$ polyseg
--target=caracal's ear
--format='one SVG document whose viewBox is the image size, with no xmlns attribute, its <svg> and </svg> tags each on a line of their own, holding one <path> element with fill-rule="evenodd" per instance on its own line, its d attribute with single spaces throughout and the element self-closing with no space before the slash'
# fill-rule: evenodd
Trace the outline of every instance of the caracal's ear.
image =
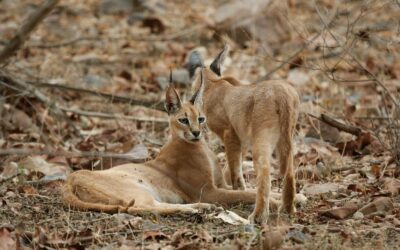
<svg viewBox="0 0 400 250">
<path fill-rule="evenodd" d="M 188 61 L 186 65 L 186 67 L 189 72 L 190 79 L 191 78 L 193 77 L 195 73 L 197 68 L 199 67 L 203 67 L 203 61 L 201 56 L 199 52 L 198 51 L 194 51 L 190 53 Z"/>
<path fill-rule="evenodd" d="M 214 60 L 210 66 L 210 68 L 213 72 L 219 76 L 223 75 L 222 74 L 222 68 L 224 61 L 225 60 L 227 56 L 229 51 L 229 47 L 226 43 L 223 49 Z"/>
<path fill-rule="evenodd" d="M 165 108 L 168 114 L 170 115 L 176 113 L 181 107 L 181 101 L 179 96 L 177 92 L 174 87 L 172 80 L 172 69 L 170 72 L 170 80 L 169 85 L 167 89 L 166 94 Z"/>
<path fill-rule="evenodd" d="M 203 95 L 205 83 L 203 82 L 205 81 L 204 76 L 204 72 L 203 74 L 204 67 L 201 67 L 200 76 L 200 84 L 198 88 L 195 92 L 190 100 L 190 102 L 194 105 L 199 106 L 197 107 L 202 108 L 203 102 Z"/>
</svg>

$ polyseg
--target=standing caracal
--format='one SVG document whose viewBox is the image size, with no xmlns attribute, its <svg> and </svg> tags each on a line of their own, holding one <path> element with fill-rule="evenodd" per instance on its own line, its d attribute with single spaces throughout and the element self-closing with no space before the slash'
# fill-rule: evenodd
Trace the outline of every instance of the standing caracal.
<svg viewBox="0 0 400 250">
<path fill-rule="evenodd" d="M 243 154 L 251 148 L 257 179 L 257 193 L 255 209 L 249 218 L 253 221 L 263 222 L 269 217 L 269 200 L 271 187 L 270 172 L 271 156 L 276 146 L 280 162 L 280 173 L 284 176 L 283 193 L 283 208 L 289 213 L 294 212 L 295 182 L 293 164 L 293 147 L 292 143 L 299 110 L 299 97 L 295 89 L 287 83 L 280 81 L 261 82 L 256 84 L 244 85 L 234 78 L 221 76 L 223 63 L 228 51 L 228 46 L 225 46 L 212 63 L 209 68 L 203 66 L 202 60 L 197 52 L 193 52 L 189 57 L 188 65 L 191 76 L 195 73 L 196 68 L 200 67 L 205 79 L 204 94 L 204 111 L 208 120 L 207 126 L 220 137 L 225 147 L 233 189 L 245 189 L 245 185 L 241 167 Z M 194 83 L 195 88 L 202 84 L 198 76 Z"/>
<path fill-rule="evenodd" d="M 222 171 L 213 152 L 207 146 L 203 138 L 203 131 L 205 127 L 205 117 L 202 110 L 202 101 L 204 82 L 201 76 L 199 87 L 189 102 L 182 103 L 178 94 L 171 83 L 167 90 L 165 106 L 170 118 L 170 139 L 163 147 L 156 158 L 143 164 L 125 164 L 102 171 L 91 171 L 83 170 L 72 173 L 69 177 L 63 189 L 63 198 L 65 203 L 77 209 L 101 211 L 106 212 L 116 212 L 121 211 L 138 214 L 150 212 L 165 214 L 181 212 L 186 213 L 194 213 L 202 208 L 206 209 L 214 207 L 211 203 L 230 204 L 242 202 L 253 204 L 256 198 L 256 192 L 248 190 L 235 190 L 223 189 L 227 187 L 223 178 Z"/>
</svg>

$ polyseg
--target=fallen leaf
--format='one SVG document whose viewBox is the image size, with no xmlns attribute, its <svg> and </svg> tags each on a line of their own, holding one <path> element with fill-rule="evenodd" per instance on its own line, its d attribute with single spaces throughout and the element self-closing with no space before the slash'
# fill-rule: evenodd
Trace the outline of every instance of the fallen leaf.
<svg viewBox="0 0 400 250">
<path fill-rule="evenodd" d="M 0 175 L 0 180 L 3 180 L 8 179 L 12 177 L 17 175 L 18 173 L 18 167 L 17 163 L 13 162 L 8 163 L 10 164 L 5 165 L 1 174 Z"/>
<path fill-rule="evenodd" d="M 347 189 L 352 191 L 355 192 L 364 192 L 365 190 L 365 188 L 358 183 L 351 183 L 353 184 L 349 184 L 347 188 Z"/>
<path fill-rule="evenodd" d="M 400 192 L 400 180 L 398 179 L 390 178 L 386 178 L 384 182 L 384 188 L 387 190 L 394 196 L 398 195 Z"/>
<path fill-rule="evenodd" d="M 176 246 L 180 244 L 180 242 L 184 240 L 185 236 L 189 234 L 193 234 L 193 233 L 190 229 L 184 228 L 182 228 L 177 231 L 171 236 L 171 243 Z"/>
<path fill-rule="evenodd" d="M 4 250 L 11 249 L 16 249 L 16 242 L 14 239 L 14 238 L 10 232 L 5 228 L 0 228 L 0 249 Z"/>
<path fill-rule="evenodd" d="M 337 208 L 335 208 L 325 211 L 321 212 L 321 215 L 336 219 L 343 219 L 347 218 L 357 211 L 358 207 L 355 205 L 349 205 L 349 206 Z"/>
<path fill-rule="evenodd" d="M 48 233 L 43 227 L 39 226 L 37 226 L 33 235 L 33 239 L 32 239 L 35 245 L 42 246 L 44 246 L 47 242 L 48 240 L 48 236 L 47 238 Z"/>
<path fill-rule="evenodd" d="M 359 212 L 363 213 L 363 215 L 368 215 L 377 212 L 388 212 L 392 210 L 394 206 L 393 207 L 393 203 L 391 199 L 387 197 L 379 197 L 372 202 L 359 209 Z"/>
<path fill-rule="evenodd" d="M 28 194 L 30 195 L 34 195 L 38 194 L 38 191 L 33 186 L 29 185 L 24 185 L 22 186 L 18 188 L 20 189 L 18 189 L 20 193 Z"/>
<path fill-rule="evenodd" d="M 364 218 L 364 214 L 358 211 L 353 214 L 353 218 L 357 220 L 360 220 Z"/>
<path fill-rule="evenodd" d="M 302 232 L 298 230 L 292 230 L 287 233 L 286 238 L 287 239 L 294 241 L 295 243 L 304 244 L 308 239 L 309 241 L 309 236 L 306 235 Z"/>
<path fill-rule="evenodd" d="M 142 20 L 142 26 L 150 29 L 151 33 L 159 34 L 164 32 L 166 28 L 162 21 L 159 18 L 155 17 L 148 17 Z"/>
<path fill-rule="evenodd" d="M 174 233 L 171 238 L 171 244 L 178 249 L 187 249 L 196 248 L 197 244 L 213 242 L 212 241 L 213 239 L 214 238 L 210 236 L 208 232 L 204 230 L 196 231 L 186 228 L 181 228 Z"/>
<path fill-rule="evenodd" d="M 133 249 L 138 245 L 134 242 L 136 241 L 131 240 L 123 239 L 120 246 L 116 248 L 114 244 L 110 244 L 110 247 L 106 246 L 106 247 L 103 248 L 105 249 L 110 249 L 125 250 L 129 250 Z"/>
<path fill-rule="evenodd" d="M 129 225 L 133 228 L 137 228 L 142 224 L 143 220 L 141 217 L 134 217 L 134 218 L 129 220 Z"/>
<path fill-rule="evenodd" d="M 159 242 L 159 241 L 164 240 L 169 240 L 169 237 L 165 234 L 160 231 L 156 230 L 158 231 L 147 231 L 143 233 L 143 240 L 151 240 Z"/>
<path fill-rule="evenodd" d="M 250 223 L 249 220 L 245 219 L 233 212 L 228 210 L 226 210 L 221 212 L 214 218 L 216 218 L 220 219 L 229 224 L 234 225 L 248 224 Z"/>
<path fill-rule="evenodd" d="M 306 195 L 317 195 L 331 192 L 335 192 L 339 190 L 340 186 L 339 184 L 331 183 L 324 183 L 322 184 L 305 184 L 301 192 L 302 193 L 303 193 Z"/>
<path fill-rule="evenodd" d="M 369 153 L 367 152 L 363 152 L 363 149 L 369 145 L 374 141 L 377 140 L 368 132 L 363 132 L 355 139 L 357 140 L 352 140 L 345 142 L 340 142 L 336 144 L 336 147 L 340 150 L 338 151 L 344 154 L 344 155 L 351 156 L 356 156 L 361 155 L 364 153 Z"/>
<path fill-rule="evenodd" d="M 376 178 L 379 178 L 381 173 L 380 169 L 381 171 L 380 165 L 379 165 L 376 164 L 372 165 L 370 170 L 373 175 L 375 175 Z"/>
<path fill-rule="evenodd" d="M 200 241 L 205 242 L 211 242 L 213 241 L 213 237 L 205 230 L 202 230 L 196 234 L 198 235 Z"/>
<path fill-rule="evenodd" d="M 301 167 L 296 170 L 296 179 L 299 180 L 312 180 L 317 181 L 321 179 L 319 175 L 319 172 L 313 167 Z"/>
<path fill-rule="evenodd" d="M 339 150 L 340 153 L 343 153 L 343 155 L 350 156 L 354 156 L 361 155 L 361 153 L 359 150 L 359 143 L 354 140 L 350 140 L 352 141 L 342 142 L 340 142 L 336 144 L 336 146 Z"/>
</svg>

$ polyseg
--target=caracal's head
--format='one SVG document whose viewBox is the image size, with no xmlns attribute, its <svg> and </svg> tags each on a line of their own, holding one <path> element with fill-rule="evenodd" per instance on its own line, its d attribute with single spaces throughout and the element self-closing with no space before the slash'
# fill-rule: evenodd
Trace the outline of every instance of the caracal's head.
<svg viewBox="0 0 400 250">
<path fill-rule="evenodd" d="M 202 138 L 206 127 L 206 119 L 203 113 L 203 105 L 202 100 L 204 84 L 204 79 L 201 73 L 201 79 L 199 88 L 197 88 L 195 92 L 189 101 L 182 103 L 177 91 L 174 87 L 172 83 L 172 73 L 171 71 L 170 79 L 170 83 L 167 89 L 166 94 L 165 108 L 169 115 L 170 123 L 170 128 L 171 134 L 173 138 L 178 138 L 190 143 L 195 143 L 199 142 Z"/>
<path fill-rule="evenodd" d="M 196 74 L 199 70 L 196 70 L 200 68 L 201 74 L 203 74 L 205 79 L 205 84 L 206 86 L 208 81 L 217 81 L 222 78 L 223 64 L 229 52 L 229 46 L 226 44 L 213 61 L 209 67 L 205 67 L 203 63 L 201 56 L 198 51 L 194 51 L 189 55 L 188 62 L 186 66 L 189 72 L 190 78 L 196 75 L 198 76 L 194 81 L 193 87 L 196 89 L 200 86 L 200 77 L 198 73 Z"/>
</svg>

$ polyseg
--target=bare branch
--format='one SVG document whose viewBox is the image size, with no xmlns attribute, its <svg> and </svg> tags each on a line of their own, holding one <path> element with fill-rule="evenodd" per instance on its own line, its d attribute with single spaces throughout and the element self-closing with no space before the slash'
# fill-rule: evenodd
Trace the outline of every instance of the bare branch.
<svg viewBox="0 0 400 250">
<path fill-rule="evenodd" d="M 97 117 L 107 119 L 115 119 L 128 120 L 144 122 L 145 122 L 168 123 L 168 119 L 157 118 L 147 117 L 141 117 L 129 116 L 113 114 L 103 113 L 101 112 L 87 111 L 75 109 L 71 109 L 63 107 L 60 107 L 60 109 L 65 111 L 74 113 L 80 115 L 92 117 Z"/>
<path fill-rule="evenodd" d="M 325 114 L 321 114 L 320 117 L 315 116 L 309 113 L 307 114 L 312 117 L 320 120 L 331 126 L 336 128 L 342 131 L 358 136 L 361 134 L 362 130 L 361 128 L 350 125 L 348 125 L 338 121 L 332 117 L 329 117 L 331 116 Z"/>
<path fill-rule="evenodd" d="M 0 53 L 0 63 L 12 56 L 14 52 L 18 50 L 23 44 L 29 35 L 46 16 L 56 5 L 60 0 L 48 0 L 43 2 L 41 6 L 34 12 L 28 18 L 25 23 L 21 26 L 15 35 Z"/>
<path fill-rule="evenodd" d="M 129 97 L 119 96 L 92 90 L 81 88 L 64 85 L 58 84 L 43 83 L 33 84 L 31 81 L 30 83 L 37 87 L 42 88 L 54 88 L 63 89 L 68 91 L 72 91 L 76 92 L 85 93 L 92 95 L 98 96 L 109 100 L 113 102 L 130 104 L 131 105 L 135 105 L 142 106 L 165 112 L 165 110 L 164 106 L 162 102 L 155 102 L 144 100 L 137 99 Z"/>
<path fill-rule="evenodd" d="M 144 37 L 142 36 L 125 36 L 127 35 L 112 37 L 90 36 L 78 37 L 63 41 L 59 43 L 41 44 L 29 44 L 29 46 L 41 49 L 58 48 L 66 46 L 70 46 L 80 42 L 87 41 L 112 41 L 119 40 L 142 41 L 150 41 L 148 42 L 157 41 L 169 41 L 179 39 L 179 38 L 188 36 L 204 28 L 206 26 L 203 24 L 198 24 L 200 25 L 191 26 L 187 28 L 175 33 L 162 36 L 161 37 L 157 36 Z M 1 43 L 3 41 L 0 41 L 0 45 Z"/>
<path fill-rule="evenodd" d="M 114 158 L 123 159 L 129 160 L 134 163 L 141 163 L 145 161 L 145 159 L 138 159 L 134 157 L 128 153 L 124 153 L 98 152 L 94 152 L 82 151 L 78 152 L 66 151 L 54 151 L 40 150 L 18 149 L 0 149 L 0 155 L 24 155 L 22 156 L 30 155 L 28 156 L 35 155 L 39 155 L 58 156 L 62 156 L 70 158 L 81 157 L 97 157 L 101 158 L 106 157 Z"/>
</svg>

